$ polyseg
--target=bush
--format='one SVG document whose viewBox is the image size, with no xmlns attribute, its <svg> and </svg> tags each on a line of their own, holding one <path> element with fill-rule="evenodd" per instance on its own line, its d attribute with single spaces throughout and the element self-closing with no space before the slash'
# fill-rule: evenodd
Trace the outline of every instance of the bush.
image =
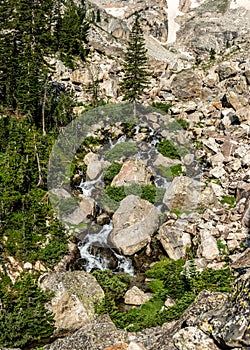
<svg viewBox="0 0 250 350">
<path fill-rule="evenodd" d="M 174 120 L 166 124 L 168 130 L 171 131 L 186 130 L 189 128 L 189 122 L 181 118 L 177 118 L 179 119 Z"/>
<path fill-rule="evenodd" d="M 160 141 L 157 146 L 158 151 L 164 156 L 173 159 L 182 159 L 180 158 L 189 152 L 189 151 L 183 147 L 181 147 L 172 143 L 172 142 L 168 140 L 163 140 L 165 141 Z"/>
<path fill-rule="evenodd" d="M 4 279 L 0 279 L 0 297 L 3 303 L 3 309 L 0 314 L 0 346 L 11 347 L 23 347 L 51 336 L 54 330 L 54 324 L 53 315 L 45 308 L 44 304 L 50 299 L 49 295 L 42 292 L 38 287 L 35 278 L 29 274 L 20 277 L 18 281 L 13 285 L 8 284 L 8 289 L 6 290 L 7 285 L 5 283 Z"/>
<path fill-rule="evenodd" d="M 172 321 L 180 318 L 183 313 L 194 300 L 196 295 L 206 289 L 219 292 L 230 292 L 233 278 L 229 269 L 219 270 L 215 270 L 209 269 L 202 272 L 194 271 L 194 273 L 187 275 L 184 269 L 184 261 L 180 259 L 176 261 L 170 259 L 166 259 L 156 263 L 147 271 L 146 276 L 154 279 L 148 285 L 149 290 L 153 292 L 153 297 L 147 302 L 139 307 L 130 309 L 126 312 L 121 312 L 117 303 L 121 301 L 123 296 L 129 285 L 129 277 L 122 275 L 114 275 L 109 271 L 96 271 L 93 273 L 106 293 L 103 302 L 95 308 L 98 313 L 108 313 L 115 324 L 117 328 L 125 328 L 129 331 L 139 331 L 146 328 L 162 325 L 163 323 Z M 167 295 L 175 300 L 174 306 L 166 308 L 163 306 Z"/>
<path fill-rule="evenodd" d="M 121 163 L 113 162 L 104 172 L 104 181 L 105 185 L 110 185 L 115 176 L 120 172 L 122 165 Z"/>
<path fill-rule="evenodd" d="M 165 167 L 161 165 L 159 167 L 161 171 L 163 177 L 171 179 L 173 178 L 181 175 L 185 173 L 182 169 L 182 165 L 180 164 L 176 164 L 178 165 L 168 166 L 170 167 Z"/>
<path fill-rule="evenodd" d="M 111 162 L 118 161 L 122 158 L 125 157 L 127 158 L 137 153 L 138 151 L 138 149 L 135 143 L 131 142 L 120 142 L 122 143 L 117 143 L 114 147 L 104 152 L 104 155 L 107 160 Z"/>
<path fill-rule="evenodd" d="M 152 105 L 152 107 L 154 107 L 166 113 L 168 113 L 168 111 L 172 106 L 172 104 L 159 102 L 153 102 Z"/>
<path fill-rule="evenodd" d="M 127 195 L 131 195 L 132 194 L 138 196 L 143 199 L 148 201 L 151 203 L 155 203 L 162 200 L 165 190 L 160 188 L 158 188 L 154 185 L 143 185 L 141 186 L 135 183 L 129 186 L 108 186 L 105 190 L 105 194 L 107 194 L 110 198 L 111 199 L 117 202 L 119 202 L 124 199 Z"/>
</svg>

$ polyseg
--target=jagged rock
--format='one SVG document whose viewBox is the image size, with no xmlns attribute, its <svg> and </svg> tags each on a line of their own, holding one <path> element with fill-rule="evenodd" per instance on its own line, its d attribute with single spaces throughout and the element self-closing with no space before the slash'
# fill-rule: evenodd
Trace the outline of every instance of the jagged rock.
<svg viewBox="0 0 250 350">
<path fill-rule="evenodd" d="M 124 296 L 124 298 L 125 304 L 134 305 L 141 305 L 149 300 L 152 296 L 152 294 L 144 292 L 137 287 L 135 286 L 134 286 L 126 292 Z"/>
<path fill-rule="evenodd" d="M 212 260 L 219 256 L 219 251 L 216 239 L 212 236 L 211 232 L 205 229 L 201 230 L 200 230 L 199 234 L 200 238 L 200 242 L 198 250 L 198 254 L 200 254 L 200 256 L 205 258 L 208 260 Z"/>
<path fill-rule="evenodd" d="M 214 177 L 220 179 L 222 176 L 226 174 L 226 172 L 224 168 L 222 167 L 218 166 L 216 167 L 211 170 L 210 170 L 209 174 Z"/>
<path fill-rule="evenodd" d="M 239 348 L 246 348 L 250 346 L 250 317 L 249 319 L 250 311 L 250 298 L 249 294 L 250 286 L 250 272 L 249 270 L 238 279 L 231 295 L 222 308 L 211 311 L 202 316 L 199 322 L 199 327 L 212 336 L 220 346 L 232 348 L 234 347 Z"/>
<path fill-rule="evenodd" d="M 220 64 L 216 70 L 217 74 L 218 73 L 220 80 L 221 81 L 229 78 L 230 77 L 235 76 L 238 72 L 239 70 L 233 65 L 229 62 L 224 63 Z"/>
<path fill-rule="evenodd" d="M 109 237 L 111 244 L 125 255 L 132 255 L 147 245 L 150 241 L 153 234 L 158 228 L 159 218 L 160 214 L 156 207 L 147 201 L 133 195 L 129 195 L 120 202 L 120 206 L 113 215 L 113 222 L 114 228 Z"/>
<path fill-rule="evenodd" d="M 95 317 L 94 304 L 101 301 L 105 294 L 93 276 L 83 271 L 74 271 L 58 272 L 48 273 L 41 276 L 39 282 L 41 290 L 50 290 L 55 294 L 51 301 L 47 304 L 47 308 L 54 313 L 56 333 L 64 333 L 70 331 L 74 331 L 86 324 L 91 322 Z"/>
<path fill-rule="evenodd" d="M 81 200 L 74 211 L 69 214 L 64 215 L 63 220 L 68 223 L 72 225 L 79 225 L 80 223 L 84 223 L 89 222 L 90 218 L 94 216 L 95 214 L 96 206 L 95 202 L 93 198 L 81 195 Z"/>
<path fill-rule="evenodd" d="M 139 159 L 129 159 L 124 162 L 120 171 L 114 178 L 111 184 L 113 186 L 128 186 L 135 183 L 141 185 L 147 185 L 151 184 L 151 180 L 152 174 Z"/>
<path fill-rule="evenodd" d="M 231 90 L 226 93 L 224 97 L 225 99 L 226 104 L 231 107 L 236 111 L 242 108 L 248 104 L 248 99 L 242 96 L 237 94 L 233 91 Z"/>
<path fill-rule="evenodd" d="M 84 162 L 87 166 L 86 176 L 87 180 L 93 180 L 97 178 L 105 167 L 107 167 L 111 163 L 101 160 L 98 154 L 91 152 L 89 152 L 84 158 Z"/>
<path fill-rule="evenodd" d="M 160 153 L 158 154 L 157 154 L 156 158 L 153 164 L 156 167 L 162 166 L 167 167 L 179 164 L 181 163 L 180 161 L 176 159 L 172 159 L 167 157 L 165 157 Z"/>
<path fill-rule="evenodd" d="M 186 71 L 184 71 L 178 74 L 173 80 L 171 84 L 171 87 L 172 91 L 177 98 L 184 100 L 188 100 L 192 98 L 200 97 L 201 95 L 201 80 L 199 76 L 194 72 L 190 70 Z"/>
<path fill-rule="evenodd" d="M 173 223 L 172 221 L 164 223 L 160 228 L 157 238 L 161 243 L 164 249 L 170 258 L 176 260 L 184 257 L 186 253 L 186 248 L 191 245 L 191 238 L 189 233 L 185 232 L 185 227 L 188 223 L 184 220 L 179 219 Z"/>
<path fill-rule="evenodd" d="M 195 327 L 186 327 L 175 334 L 173 338 L 174 344 L 178 350 L 219 350 L 220 348 L 216 346 L 214 342 L 209 336 L 202 332 L 199 328 Z"/>
<path fill-rule="evenodd" d="M 188 211 L 208 208 L 210 206 L 216 206 L 217 200 L 213 191 L 211 187 L 204 188 L 205 184 L 199 181 L 193 179 L 186 176 L 181 176 L 179 177 L 175 177 L 169 185 L 165 192 L 163 203 L 171 210 L 178 210 L 183 211 L 188 210 Z"/>
</svg>

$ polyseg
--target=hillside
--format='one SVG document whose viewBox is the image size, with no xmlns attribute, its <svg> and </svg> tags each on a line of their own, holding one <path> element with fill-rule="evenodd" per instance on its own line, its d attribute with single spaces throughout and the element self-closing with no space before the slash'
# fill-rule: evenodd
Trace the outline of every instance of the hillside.
<svg viewBox="0 0 250 350">
<path fill-rule="evenodd" d="M 171 0 L 88 1 L 84 2 L 42 1 L 10 0 L 1 4 L 0 51 L 0 132 L 1 138 L 0 205 L 0 346 L 4 349 L 146 350 L 237 349 L 247 350 L 250 346 L 249 333 L 250 195 L 250 6 L 247 0 Z M 125 93 L 121 86 L 126 76 L 126 54 L 137 15 L 142 30 L 146 52 L 148 81 L 143 90 L 134 100 L 124 102 Z"/>
</svg>

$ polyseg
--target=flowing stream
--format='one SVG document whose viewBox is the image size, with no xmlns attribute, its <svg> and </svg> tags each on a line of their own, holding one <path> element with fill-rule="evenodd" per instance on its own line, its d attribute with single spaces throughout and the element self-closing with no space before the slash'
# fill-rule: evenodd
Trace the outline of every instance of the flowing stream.
<svg viewBox="0 0 250 350">
<path fill-rule="evenodd" d="M 110 220 L 109 224 L 104 225 L 98 232 L 87 232 L 79 245 L 80 252 L 83 268 L 88 272 L 97 269 L 103 270 L 108 269 L 112 269 L 116 271 L 121 271 L 133 275 L 134 273 L 134 269 L 132 264 L 132 260 L 128 257 L 122 256 L 109 246 L 108 237 L 113 228 L 112 220 Z M 156 158 L 159 153 L 156 147 L 158 140 L 156 135 L 154 138 L 154 130 L 150 127 L 147 133 L 150 138 L 144 142 L 140 142 L 140 146 L 137 153 L 132 156 L 147 164 L 147 169 L 155 170 L 153 164 Z M 83 195 L 95 198 L 96 194 L 96 189 L 101 188 L 103 189 L 103 173 L 98 178 L 92 181 L 88 181 L 82 180 L 82 181 L 79 187 Z M 154 180 L 153 182 L 156 187 L 165 190 L 171 181 L 160 174 L 162 173 L 153 171 L 154 175 Z M 123 134 L 119 139 L 114 142 L 113 140 L 109 139 L 109 149 L 113 148 L 117 143 L 124 143 L 124 148 L 126 148 L 126 142 L 134 141 L 128 138 Z M 164 205 L 160 202 L 155 204 L 161 212 L 164 206 Z M 134 136 L 138 134 L 140 129 L 138 125 L 134 129 Z M 111 259 L 116 261 L 115 268 L 111 263 Z"/>
</svg>

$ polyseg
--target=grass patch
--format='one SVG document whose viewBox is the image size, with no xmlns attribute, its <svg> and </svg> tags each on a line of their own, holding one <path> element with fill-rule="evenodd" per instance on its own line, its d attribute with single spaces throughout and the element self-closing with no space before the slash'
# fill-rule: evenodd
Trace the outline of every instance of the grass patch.
<svg viewBox="0 0 250 350">
<path fill-rule="evenodd" d="M 118 202 L 122 200 L 127 196 L 132 194 L 137 196 L 152 203 L 154 203 L 158 202 L 162 200 L 164 195 L 165 189 L 158 188 L 154 185 L 143 185 L 141 186 L 137 184 L 133 184 L 129 186 L 107 186 L 105 190 L 105 194 L 112 200 Z"/>
<path fill-rule="evenodd" d="M 172 104 L 168 103 L 157 102 L 153 102 L 151 106 L 166 113 L 168 113 L 169 110 L 172 106 Z"/>
</svg>

